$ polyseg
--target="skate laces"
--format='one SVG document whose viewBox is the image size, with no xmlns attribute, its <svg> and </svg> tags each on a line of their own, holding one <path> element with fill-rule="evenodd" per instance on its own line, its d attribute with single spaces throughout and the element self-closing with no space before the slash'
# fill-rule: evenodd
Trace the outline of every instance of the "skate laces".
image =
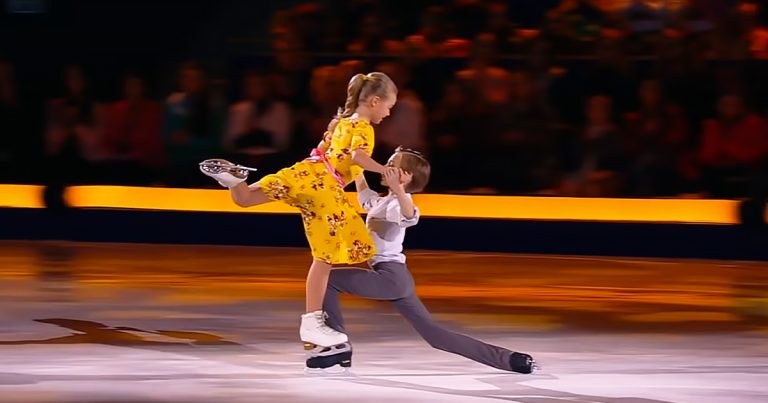
<svg viewBox="0 0 768 403">
<path fill-rule="evenodd" d="M 323 333 L 327 335 L 335 335 L 340 333 L 326 324 L 325 320 L 326 320 L 328 316 L 326 312 L 321 312 L 323 313 L 319 315 L 315 315 L 317 322 L 319 330 Z"/>
</svg>

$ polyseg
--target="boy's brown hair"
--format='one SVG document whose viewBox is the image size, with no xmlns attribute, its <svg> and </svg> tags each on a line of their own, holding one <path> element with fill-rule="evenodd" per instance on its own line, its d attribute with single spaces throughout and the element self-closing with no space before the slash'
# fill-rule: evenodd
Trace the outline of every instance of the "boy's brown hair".
<svg viewBox="0 0 768 403">
<path fill-rule="evenodd" d="M 427 184 L 428 184 L 431 172 L 431 167 L 429 162 L 422 154 L 417 151 L 402 147 L 396 148 L 395 153 L 401 153 L 400 168 L 406 172 L 412 174 L 412 180 L 405 186 L 405 191 L 409 193 L 415 193 L 423 191 Z"/>
</svg>

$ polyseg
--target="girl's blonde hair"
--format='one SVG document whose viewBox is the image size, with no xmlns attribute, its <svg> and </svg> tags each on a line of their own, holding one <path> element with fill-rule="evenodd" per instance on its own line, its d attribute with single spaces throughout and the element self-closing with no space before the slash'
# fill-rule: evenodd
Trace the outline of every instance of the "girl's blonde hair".
<svg viewBox="0 0 768 403">
<path fill-rule="evenodd" d="M 350 79 L 347 90 L 347 97 L 344 107 L 339 109 L 336 115 L 328 126 L 328 132 L 332 134 L 340 119 L 352 116 L 358 108 L 360 102 L 368 99 L 373 96 L 377 96 L 383 99 L 392 94 L 397 94 L 397 88 L 393 81 L 385 74 L 380 72 L 374 72 L 366 74 L 357 74 Z"/>
</svg>

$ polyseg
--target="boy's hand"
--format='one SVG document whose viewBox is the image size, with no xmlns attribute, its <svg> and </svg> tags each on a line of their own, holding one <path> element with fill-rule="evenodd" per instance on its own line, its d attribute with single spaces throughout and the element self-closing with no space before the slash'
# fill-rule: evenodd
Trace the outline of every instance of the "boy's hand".
<svg viewBox="0 0 768 403">
<path fill-rule="evenodd" d="M 386 184 L 388 188 L 394 191 L 401 190 L 403 189 L 401 178 L 401 176 L 403 173 L 401 169 L 392 167 L 387 167 L 383 175 Z"/>
</svg>

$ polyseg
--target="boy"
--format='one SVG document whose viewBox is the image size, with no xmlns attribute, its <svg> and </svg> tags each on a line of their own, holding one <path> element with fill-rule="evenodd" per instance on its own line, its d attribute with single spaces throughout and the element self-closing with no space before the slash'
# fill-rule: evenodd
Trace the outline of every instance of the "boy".
<svg viewBox="0 0 768 403">
<path fill-rule="evenodd" d="M 388 166 L 399 168 L 399 172 L 391 170 L 384 174 L 382 183 L 390 189 L 386 196 L 380 196 L 369 188 L 362 174 L 355 179 L 360 204 L 367 212 L 366 224 L 376 244 L 376 254 L 369 260 L 372 270 L 348 268 L 332 270 L 324 302 L 324 309 L 328 315 L 327 324 L 338 331 L 345 332 L 338 299 L 339 292 L 371 299 L 388 300 L 432 347 L 459 355 L 499 369 L 526 374 L 531 373 L 535 367 L 535 362 L 530 355 L 501 348 L 448 330 L 436 323 L 414 291 L 414 281 L 405 263 L 405 257 L 402 252 L 405 229 L 418 223 L 419 212 L 412 202 L 411 193 L 422 191 L 429 180 L 430 164 L 420 153 L 399 147 L 388 161 Z M 307 360 L 305 371 L 310 374 L 339 372 L 351 366 L 352 347 L 346 343 L 312 353 Z"/>
</svg>

